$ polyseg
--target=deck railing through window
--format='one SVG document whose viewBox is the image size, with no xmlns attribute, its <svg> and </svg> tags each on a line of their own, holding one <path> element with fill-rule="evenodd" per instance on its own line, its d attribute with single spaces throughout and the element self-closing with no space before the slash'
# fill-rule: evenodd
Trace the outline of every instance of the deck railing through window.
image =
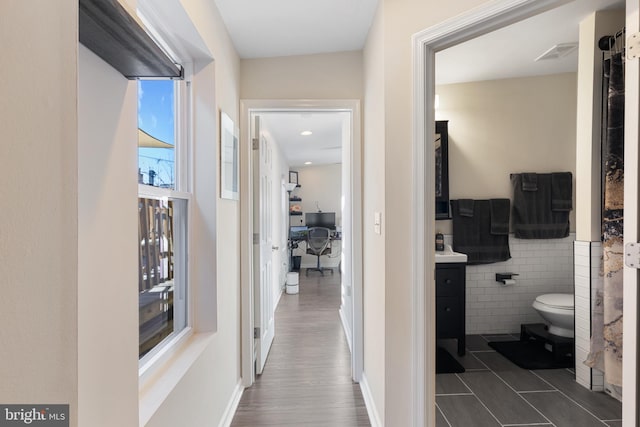
<svg viewBox="0 0 640 427">
<path fill-rule="evenodd" d="M 173 305 L 174 293 L 174 216 L 173 201 L 147 198 L 139 198 L 139 326 L 139 358 L 145 354 L 174 331 L 174 309 Z"/>
</svg>

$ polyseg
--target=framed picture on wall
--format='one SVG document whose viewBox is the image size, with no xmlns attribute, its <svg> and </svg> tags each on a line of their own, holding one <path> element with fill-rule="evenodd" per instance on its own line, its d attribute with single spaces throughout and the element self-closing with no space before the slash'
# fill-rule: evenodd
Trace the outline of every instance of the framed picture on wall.
<svg viewBox="0 0 640 427">
<path fill-rule="evenodd" d="M 232 120 L 227 114 L 221 111 L 220 127 L 221 131 L 220 142 L 220 197 L 224 199 L 239 200 L 239 140 L 238 136 L 239 132 Z"/>
<path fill-rule="evenodd" d="M 289 171 L 289 183 L 295 183 L 297 186 L 298 184 L 298 172 L 296 171 Z"/>
</svg>

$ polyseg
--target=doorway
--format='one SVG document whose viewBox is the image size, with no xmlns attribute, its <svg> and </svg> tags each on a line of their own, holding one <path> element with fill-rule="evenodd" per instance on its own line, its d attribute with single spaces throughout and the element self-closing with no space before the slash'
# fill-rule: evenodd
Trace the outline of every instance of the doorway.
<svg viewBox="0 0 640 427">
<path fill-rule="evenodd" d="M 435 95 L 434 70 L 435 53 L 458 43 L 500 28 L 567 2 L 557 1 L 534 2 L 528 1 L 500 1 L 488 5 L 424 31 L 414 36 L 414 88 L 415 94 L 414 115 L 414 165 L 417 172 L 414 176 L 414 196 L 417 202 L 413 247 L 415 259 L 425 261 L 426 269 L 415 262 L 413 269 L 415 279 L 413 292 L 415 304 L 414 319 L 414 370 L 416 381 L 414 385 L 414 417 L 415 425 L 431 425 L 434 421 L 435 383 L 429 380 L 431 372 L 435 372 L 434 348 L 435 338 L 435 329 L 424 325 L 434 325 L 435 309 L 434 285 L 430 270 L 434 265 L 432 244 L 423 237 L 435 235 L 434 220 L 434 179 L 429 172 L 434 161 L 433 144 L 428 136 L 434 134 L 435 116 L 433 102 Z M 624 419 L 631 425 L 636 421 L 637 411 L 635 407 L 637 366 L 636 343 L 637 331 L 636 303 L 628 313 L 625 307 L 625 378 L 632 377 L 629 393 L 624 396 Z M 630 202 L 634 222 L 629 229 L 625 229 L 625 241 L 637 241 L 637 184 L 625 186 L 625 200 Z M 634 91 L 627 99 L 627 118 L 630 111 L 637 115 L 638 106 L 637 81 L 637 63 L 627 70 L 627 81 L 635 79 L 627 88 Z M 637 117 L 626 123 L 626 128 L 633 131 L 634 137 L 626 139 L 625 158 L 633 158 L 633 169 L 637 163 Z M 637 302 L 636 285 L 638 273 L 625 268 L 625 300 Z M 638 22 L 630 22 L 629 17 L 635 16 L 632 11 L 638 11 L 638 1 L 627 2 L 627 31 L 638 31 Z M 637 183 L 635 170 L 630 180 Z"/>
<path fill-rule="evenodd" d="M 353 381 L 359 382 L 362 371 L 362 277 L 361 196 L 361 163 L 360 112 L 359 101 L 351 100 L 243 100 L 241 104 L 241 147 L 240 151 L 241 165 L 241 289 L 242 311 L 242 377 L 245 388 L 252 385 L 255 380 L 256 370 L 254 361 L 256 346 L 261 345 L 254 340 L 254 331 L 259 322 L 254 315 L 254 309 L 259 303 L 254 292 L 254 242 L 260 239 L 253 221 L 256 207 L 254 194 L 256 190 L 252 178 L 252 131 L 255 135 L 255 116 L 279 113 L 346 113 L 341 135 L 342 141 L 343 182 L 342 205 L 342 261 L 341 265 L 342 277 L 342 303 L 340 309 L 340 315 L 351 353 L 351 369 Z M 290 181 L 288 176 L 282 176 L 282 184 Z M 279 274 L 271 274 L 278 280 Z"/>
</svg>

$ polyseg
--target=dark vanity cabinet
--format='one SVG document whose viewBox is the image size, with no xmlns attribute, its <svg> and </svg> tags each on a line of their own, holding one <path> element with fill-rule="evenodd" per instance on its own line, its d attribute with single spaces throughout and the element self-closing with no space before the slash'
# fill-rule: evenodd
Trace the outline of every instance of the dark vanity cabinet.
<svg viewBox="0 0 640 427">
<path fill-rule="evenodd" d="M 465 263 L 436 263 L 436 333 L 437 339 L 444 339 L 453 338 L 457 339 L 458 347 L 458 355 L 465 355 Z"/>
</svg>

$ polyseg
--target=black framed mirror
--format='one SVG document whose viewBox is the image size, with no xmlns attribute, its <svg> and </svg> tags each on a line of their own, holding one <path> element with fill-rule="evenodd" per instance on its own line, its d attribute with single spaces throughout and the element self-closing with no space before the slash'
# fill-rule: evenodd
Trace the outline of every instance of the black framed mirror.
<svg viewBox="0 0 640 427">
<path fill-rule="evenodd" d="M 435 128 L 436 133 L 435 138 L 435 212 L 436 220 L 445 219 L 450 219 L 449 186 L 449 182 L 448 145 L 448 121 L 436 121 Z"/>
</svg>

